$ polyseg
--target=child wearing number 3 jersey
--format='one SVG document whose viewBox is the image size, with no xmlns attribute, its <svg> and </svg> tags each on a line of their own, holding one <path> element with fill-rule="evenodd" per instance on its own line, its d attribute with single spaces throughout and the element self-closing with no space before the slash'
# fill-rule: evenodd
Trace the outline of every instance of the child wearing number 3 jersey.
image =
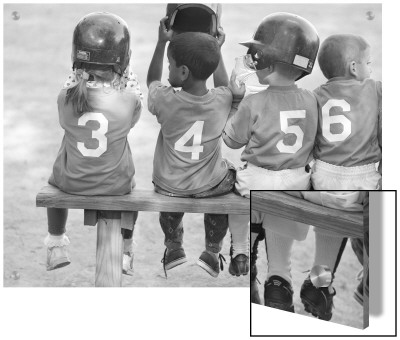
<svg viewBox="0 0 400 340">
<path fill-rule="evenodd" d="M 190 32 L 176 34 L 171 30 L 167 30 L 165 24 L 167 16 L 160 21 L 158 40 L 148 73 L 147 84 L 149 88 L 148 101 L 149 111 L 156 116 L 161 128 L 154 155 L 153 180 L 156 192 L 170 196 L 200 198 L 226 194 L 232 190 L 235 179 L 234 169 L 222 158 L 221 145 L 221 135 L 233 105 L 241 100 L 244 94 L 244 87 L 238 88 L 232 79 L 229 87 L 221 86 L 208 90 L 206 84 L 207 79 L 213 74 L 215 85 L 227 85 L 228 78 L 221 57 L 220 48 L 225 38 L 222 28 L 218 28 L 218 39 L 206 33 Z M 198 260 L 197 264 L 215 278 L 219 275 L 220 267 L 222 242 L 228 228 L 228 216 L 224 214 L 204 214 L 205 233 L 205 249 Z M 183 230 L 182 219 L 184 214 L 179 212 L 160 212 L 160 223 L 165 236 L 165 252 L 162 260 L 165 272 L 187 261 L 183 245 Z M 166 44 L 170 40 L 167 52 L 169 64 L 169 86 L 163 85 L 161 81 L 163 59 Z M 180 86 L 180 91 L 174 90 Z"/>
<path fill-rule="evenodd" d="M 135 79 L 125 81 L 131 53 L 129 30 L 124 20 L 112 13 L 91 13 L 82 18 L 74 30 L 72 56 L 74 73 L 65 84 L 58 97 L 59 122 L 65 133 L 52 172 L 49 183 L 68 193 L 80 195 L 123 195 L 129 193 L 135 185 L 133 176 L 135 172 L 131 152 L 127 138 L 129 132 L 139 119 L 142 106 L 140 98 L 137 94 L 137 83 Z M 68 213 L 67 209 L 48 208 L 48 235 L 45 240 L 48 249 L 47 271 L 62 267 L 70 263 L 66 248 L 70 241 L 64 232 Z M 131 276 L 133 271 L 132 231 L 124 229 L 124 253 L 123 272 Z M 135 224 L 137 212 L 132 223 Z"/>
</svg>

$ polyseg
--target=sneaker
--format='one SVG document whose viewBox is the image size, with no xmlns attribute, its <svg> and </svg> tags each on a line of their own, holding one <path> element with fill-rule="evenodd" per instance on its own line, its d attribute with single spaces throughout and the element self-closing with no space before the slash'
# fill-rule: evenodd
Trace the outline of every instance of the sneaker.
<svg viewBox="0 0 400 340">
<path fill-rule="evenodd" d="M 288 282 L 280 276 L 274 275 L 269 278 L 265 283 L 264 290 L 264 302 L 265 306 L 287 311 L 294 313 L 293 296 L 293 290 L 290 283 Z"/>
<path fill-rule="evenodd" d="M 126 275 L 133 276 L 134 271 L 133 268 L 133 264 L 134 256 L 132 252 L 124 252 L 123 256 L 123 260 L 122 273 Z"/>
<path fill-rule="evenodd" d="M 170 250 L 166 247 L 163 258 L 161 261 L 163 264 L 164 272 L 166 277 L 168 276 L 167 275 L 166 271 L 186 262 L 187 260 L 185 252 L 183 248 L 173 249 Z"/>
<path fill-rule="evenodd" d="M 305 308 L 305 311 L 322 320 L 329 321 L 332 317 L 333 302 L 333 298 L 336 294 L 335 290 L 331 285 L 328 287 L 322 287 L 318 288 L 313 285 L 309 276 L 304 282 L 301 288 L 300 294 L 301 300 Z"/>
<path fill-rule="evenodd" d="M 197 262 L 197 264 L 211 275 L 211 276 L 216 277 L 219 275 L 220 269 L 223 270 L 223 264 L 222 260 L 226 262 L 225 258 L 220 254 L 216 254 L 214 253 L 212 254 L 208 251 L 203 251 Z"/>
<path fill-rule="evenodd" d="M 257 278 L 258 271 L 257 270 L 256 264 L 257 254 L 257 250 L 253 251 L 250 255 L 250 293 L 251 303 L 261 304 L 261 302 L 258 289 L 258 284 L 259 282 Z"/>
<path fill-rule="evenodd" d="M 47 268 L 47 272 L 55 269 L 61 268 L 70 264 L 71 263 L 69 258 L 68 256 L 67 247 L 66 245 L 64 246 L 59 246 L 61 247 L 56 246 L 47 248 L 47 260 L 46 264 Z"/>
<path fill-rule="evenodd" d="M 232 256 L 233 252 L 232 246 L 230 249 L 230 255 L 231 259 L 229 267 L 229 273 L 234 276 L 236 276 L 247 275 L 249 271 L 249 259 L 247 255 L 243 254 L 239 254 L 233 258 Z"/>
</svg>

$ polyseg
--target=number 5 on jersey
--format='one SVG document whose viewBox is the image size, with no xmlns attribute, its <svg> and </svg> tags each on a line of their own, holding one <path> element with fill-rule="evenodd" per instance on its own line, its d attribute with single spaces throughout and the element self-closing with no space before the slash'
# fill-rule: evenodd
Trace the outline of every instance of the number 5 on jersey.
<svg viewBox="0 0 400 340">
<path fill-rule="evenodd" d="M 175 142 L 174 148 L 175 150 L 186 153 L 191 153 L 191 160 L 199 160 L 200 153 L 203 152 L 204 147 L 201 145 L 203 128 L 204 124 L 204 121 L 196 121 L 184 135 Z M 191 146 L 184 145 L 193 137 L 193 141 Z"/>
</svg>

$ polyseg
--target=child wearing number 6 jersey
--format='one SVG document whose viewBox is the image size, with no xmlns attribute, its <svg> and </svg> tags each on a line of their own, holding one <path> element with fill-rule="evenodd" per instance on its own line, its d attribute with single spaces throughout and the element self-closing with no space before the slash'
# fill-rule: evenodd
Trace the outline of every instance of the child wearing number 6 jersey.
<svg viewBox="0 0 400 340">
<path fill-rule="evenodd" d="M 315 149 L 314 153 L 316 161 L 314 165 L 311 179 L 314 190 L 334 190 L 330 195 L 329 201 L 345 201 L 342 197 L 351 196 L 348 191 L 341 192 L 336 190 L 375 190 L 381 188 L 381 122 L 382 100 L 382 82 L 370 79 L 371 68 L 370 47 L 366 40 L 360 36 L 348 34 L 337 34 L 328 37 L 322 44 L 318 57 L 318 61 L 322 72 L 328 81 L 314 91 L 319 105 L 319 118 Z M 347 240 L 340 235 L 314 226 L 315 238 L 315 248 L 314 265 L 323 265 L 329 268 L 334 276 Z M 327 287 L 314 287 L 306 277 L 301 290 L 301 298 L 307 310 L 322 319 L 328 320 L 332 317 L 333 299 L 336 293 L 332 283 Z M 362 240 L 352 239 L 353 244 L 363 244 Z M 378 171 L 376 166 L 379 161 Z"/>
<path fill-rule="evenodd" d="M 135 184 L 133 176 L 135 172 L 127 136 L 130 130 L 138 121 L 142 107 L 141 100 L 137 93 L 138 85 L 135 79 L 127 73 L 131 53 L 129 30 L 124 20 L 112 13 L 91 13 L 82 18 L 74 30 L 72 56 L 74 74 L 69 77 L 58 97 L 59 122 L 65 133 L 52 172 L 49 183 L 68 193 L 80 195 L 123 195 L 129 193 Z M 66 248 L 70 241 L 64 232 L 68 211 L 64 209 L 48 208 L 48 235 L 45 240 L 48 249 L 47 271 L 62 267 L 70 263 Z M 131 276 L 133 271 L 132 231 L 124 229 L 124 241 L 123 272 Z M 137 212 L 132 223 L 135 224 Z"/>
<path fill-rule="evenodd" d="M 158 40 L 148 73 L 147 84 L 149 88 L 148 101 L 149 111 L 156 116 L 161 128 L 154 155 L 153 180 L 156 192 L 169 196 L 200 198 L 226 194 L 232 190 L 235 179 L 234 168 L 222 158 L 221 147 L 221 135 L 233 104 L 238 102 L 244 96 L 244 88 L 238 88 L 232 80 L 230 88 L 226 87 L 228 78 L 221 57 L 220 48 L 225 38 L 222 28 L 218 28 L 217 38 L 205 33 L 193 32 L 174 34 L 173 30 L 166 30 L 166 17 L 160 21 Z M 218 276 L 220 268 L 222 242 L 228 228 L 228 216 L 224 214 L 204 214 L 206 248 L 196 263 L 214 277 Z M 179 212 L 160 212 L 160 223 L 165 236 L 165 252 L 162 260 L 165 272 L 185 262 L 186 256 L 183 246 L 183 230 L 182 219 L 184 214 Z M 170 40 L 167 52 L 169 64 L 169 82 L 171 86 L 161 84 L 162 67 L 165 47 Z M 207 90 L 206 81 L 214 73 L 215 89 Z M 180 91 L 175 90 L 180 87 Z"/>
</svg>

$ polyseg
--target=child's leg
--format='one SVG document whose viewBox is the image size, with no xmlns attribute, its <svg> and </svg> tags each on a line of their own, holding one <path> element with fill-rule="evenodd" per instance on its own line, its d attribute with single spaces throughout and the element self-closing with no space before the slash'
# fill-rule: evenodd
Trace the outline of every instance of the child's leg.
<svg viewBox="0 0 400 340">
<path fill-rule="evenodd" d="M 231 244 L 230 253 L 231 261 L 229 266 L 229 270 L 230 274 L 235 276 L 246 275 L 249 271 L 249 215 L 229 215 L 228 219 L 229 221 L 229 228 L 231 235 Z"/>
<path fill-rule="evenodd" d="M 134 270 L 133 269 L 133 262 L 134 258 L 133 251 L 133 237 L 134 227 L 138 216 L 138 212 L 133 212 L 132 226 L 133 228 L 132 230 L 128 229 L 122 229 L 122 233 L 124 241 L 123 260 L 122 273 L 128 275 L 133 275 Z"/>
<path fill-rule="evenodd" d="M 249 215 L 229 215 L 228 219 L 229 221 L 229 229 L 231 234 L 232 242 L 231 249 L 233 259 L 239 254 L 243 254 L 248 255 L 249 251 Z"/>
<path fill-rule="evenodd" d="M 290 285 L 292 281 L 291 272 L 291 252 L 294 240 L 290 237 L 279 234 L 272 230 L 267 227 L 265 230 L 265 238 L 267 255 L 268 263 L 268 267 L 267 280 L 273 276 L 279 276 L 284 278 Z"/>
<path fill-rule="evenodd" d="M 209 273 L 212 277 L 217 277 L 220 271 L 220 266 L 223 270 L 222 259 L 225 260 L 222 255 L 219 254 L 222 248 L 223 240 L 227 232 L 228 228 L 228 215 L 224 214 L 204 214 L 205 236 L 205 245 L 206 249 L 201 255 L 197 262 L 198 265 Z"/>
<path fill-rule="evenodd" d="M 250 243 L 251 247 L 250 252 L 250 295 L 252 303 L 261 304 L 261 301 L 259 295 L 257 283 L 257 278 L 258 272 L 257 268 L 256 263 L 258 256 L 258 245 L 259 241 L 265 240 L 265 231 L 262 226 L 262 221 L 259 223 L 255 223 L 253 217 L 253 210 L 252 212 L 252 218 L 250 226 Z"/>
<path fill-rule="evenodd" d="M 68 209 L 51 208 L 47 208 L 48 224 L 48 234 L 44 241 L 47 248 L 47 261 L 46 265 L 48 271 L 63 267 L 70 264 L 70 259 L 69 259 L 66 247 L 69 243 L 69 238 L 65 235 L 66 229 L 65 227 L 68 215 Z"/>
<path fill-rule="evenodd" d="M 65 227 L 68 215 L 68 209 L 56 208 L 47 208 L 48 226 L 48 231 L 50 235 L 58 236 L 63 235 L 66 231 Z"/>
<path fill-rule="evenodd" d="M 282 235 L 266 227 L 265 232 L 265 239 L 268 262 L 268 270 L 267 279 L 264 286 L 264 304 L 267 306 L 291 312 L 294 312 L 293 295 L 291 272 L 291 251 L 294 240 L 293 238 Z"/>
<path fill-rule="evenodd" d="M 160 212 L 160 216 L 159 218 L 160 224 L 165 236 L 164 245 L 165 243 L 166 248 L 162 262 L 164 267 L 165 275 L 167 270 L 171 269 L 187 261 L 186 259 L 186 255 L 182 247 L 183 243 L 183 233 L 184 233 L 182 220 L 185 213 L 177 212 Z"/>
</svg>

